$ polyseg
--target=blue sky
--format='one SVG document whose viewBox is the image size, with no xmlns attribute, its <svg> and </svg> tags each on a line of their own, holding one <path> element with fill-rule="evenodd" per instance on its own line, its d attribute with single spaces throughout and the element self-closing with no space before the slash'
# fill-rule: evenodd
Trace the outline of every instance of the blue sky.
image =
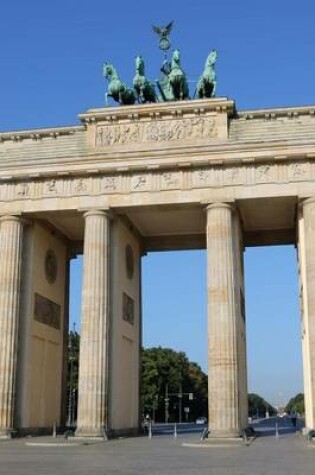
<svg viewBox="0 0 315 475">
<path fill-rule="evenodd" d="M 145 57 L 147 75 L 153 79 L 157 78 L 162 57 L 157 45 L 157 37 L 152 31 L 151 24 L 164 25 L 173 19 L 175 24 L 171 37 L 172 46 L 180 49 L 184 68 L 190 80 L 196 80 L 203 68 L 205 57 L 215 47 L 219 53 L 217 64 L 218 86 L 217 95 L 233 98 L 239 110 L 254 108 L 314 104 L 315 42 L 314 16 L 315 6 L 313 0 L 283 0 L 245 1 L 223 0 L 216 2 L 196 0 L 189 3 L 176 0 L 155 2 L 133 1 L 108 2 L 97 0 L 56 0 L 49 2 L 34 0 L 12 0 L 1 5 L 0 33 L 1 57 L 0 80 L 0 131 L 78 124 L 77 116 L 89 107 L 103 107 L 106 82 L 102 75 L 102 64 L 106 60 L 115 65 L 122 79 L 130 84 L 134 73 L 134 57 L 140 53 Z M 289 248 L 248 249 L 245 254 L 250 388 L 276 403 L 301 390 L 301 359 L 298 335 L 299 329 L 295 249 Z M 143 259 L 145 326 L 144 344 L 149 345 L 165 345 L 185 350 L 191 358 L 206 367 L 205 252 L 153 254 Z M 168 290 L 172 285 L 178 293 L 174 300 Z M 72 288 L 79 286 L 79 279 L 73 279 Z M 78 309 L 74 307 L 72 313 L 77 316 Z"/>
</svg>

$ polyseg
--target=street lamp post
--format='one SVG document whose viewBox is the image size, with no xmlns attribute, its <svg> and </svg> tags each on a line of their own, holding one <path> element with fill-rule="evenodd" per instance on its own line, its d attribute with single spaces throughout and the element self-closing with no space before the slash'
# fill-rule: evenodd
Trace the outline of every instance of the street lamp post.
<svg viewBox="0 0 315 475">
<path fill-rule="evenodd" d="M 153 422 L 155 422 L 156 409 L 158 408 L 158 395 L 157 393 L 154 397 L 153 401 L 153 405 L 152 418 Z"/>
<path fill-rule="evenodd" d="M 168 384 L 166 384 L 165 391 L 165 397 L 164 402 L 165 400 L 165 423 L 168 423 L 169 417 L 169 403 L 168 388 Z"/>
</svg>

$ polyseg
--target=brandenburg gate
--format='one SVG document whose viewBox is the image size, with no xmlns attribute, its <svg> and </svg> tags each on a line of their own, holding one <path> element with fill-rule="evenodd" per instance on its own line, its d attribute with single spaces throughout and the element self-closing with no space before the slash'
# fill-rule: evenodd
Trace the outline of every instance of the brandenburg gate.
<svg viewBox="0 0 315 475">
<path fill-rule="evenodd" d="M 210 437 L 236 437 L 247 424 L 246 326 L 243 253 L 246 246 L 296 244 L 299 273 L 306 425 L 309 430 L 315 426 L 315 106 L 238 111 L 234 102 L 224 97 L 149 103 L 91 109 L 79 116 L 82 125 L 0 133 L 0 434 L 7 437 L 14 432 L 40 431 L 65 422 L 68 315 L 69 259 L 83 252 L 83 276 L 77 436 L 92 437 L 137 432 L 139 428 L 139 366 L 141 342 L 141 256 L 148 251 L 188 249 L 207 249 L 209 412 Z"/>
<path fill-rule="evenodd" d="M 78 418 L 77 436 L 100 436 L 105 429 L 109 434 L 136 432 L 139 426 L 139 364 L 141 341 L 141 255 L 147 251 L 206 248 L 208 257 L 209 425 L 210 435 L 220 437 L 237 435 L 247 424 L 246 331 L 243 251 L 246 246 L 285 244 L 296 244 L 299 265 L 304 383 L 307 429 L 315 426 L 315 106 L 238 112 L 233 101 L 223 98 L 136 105 L 87 110 L 81 117 L 81 126 L 1 133 L 0 138 L 0 342 L 0 426 L 2 435 L 46 428 L 64 422 L 68 317 L 69 259 L 79 252 L 84 255 Z"/>
</svg>

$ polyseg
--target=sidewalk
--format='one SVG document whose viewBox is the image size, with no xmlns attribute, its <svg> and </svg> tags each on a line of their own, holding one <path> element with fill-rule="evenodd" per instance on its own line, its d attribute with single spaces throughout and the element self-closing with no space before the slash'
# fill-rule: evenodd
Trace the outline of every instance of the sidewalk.
<svg viewBox="0 0 315 475">
<path fill-rule="evenodd" d="M 315 465 L 315 443 L 308 444 L 306 440 L 298 434 L 289 434 L 278 438 L 272 437 L 257 438 L 251 446 L 241 445 L 215 446 L 201 442 L 196 435 L 184 435 L 175 439 L 169 436 L 144 437 L 112 440 L 108 442 L 95 441 L 94 443 L 73 439 L 45 437 L 18 439 L 0 442 L 0 475 L 143 475 L 245 475 L 314 475 Z"/>
</svg>

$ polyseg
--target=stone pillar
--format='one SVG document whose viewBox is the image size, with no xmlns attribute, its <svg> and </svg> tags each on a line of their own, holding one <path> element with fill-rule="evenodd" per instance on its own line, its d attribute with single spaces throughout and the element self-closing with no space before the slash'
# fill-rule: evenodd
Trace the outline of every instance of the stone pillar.
<svg viewBox="0 0 315 475">
<path fill-rule="evenodd" d="M 208 352 L 209 426 L 210 432 L 208 437 L 239 437 L 241 427 L 240 400 L 243 391 L 239 386 L 238 330 L 240 315 L 240 289 L 238 273 L 238 257 L 235 251 L 239 247 L 234 244 L 235 235 L 233 218 L 234 208 L 228 204 L 222 203 L 218 203 L 207 206 L 207 248 L 208 260 L 207 264 L 208 276 Z"/>
<path fill-rule="evenodd" d="M 298 240 L 299 262 L 301 285 L 302 317 L 302 340 L 303 362 L 304 389 L 305 399 L 305 425 L 307 430 L 315 429 L 315 198 L 310 198 L 301 203 L 299 218 L 299 236 Z"/>
<path fill-rule="evenodd" d="M 16 380 L 17 358 L 18 327 L 19 315 L 20 284 L 23 223 L 19 217 L 11 216 L 2 216 L 0 219 L 0 436 L 9 436 L 14 428 L 15 396 Z"/>
<path fill-rule="evenodd" d="M 81 332 L 80 351 L 78 400 L 77 436 L 88 437 L 97 437 L 102 436 L 104 428 L 106 429 L 107 419 L 107 342 L 109 299 L 108 290 L 109 278 L 109 218 L 106 212 L 98 210 L 94 210 L 84 213 L 85 223 L 83 269 Z"/>
</svg>

